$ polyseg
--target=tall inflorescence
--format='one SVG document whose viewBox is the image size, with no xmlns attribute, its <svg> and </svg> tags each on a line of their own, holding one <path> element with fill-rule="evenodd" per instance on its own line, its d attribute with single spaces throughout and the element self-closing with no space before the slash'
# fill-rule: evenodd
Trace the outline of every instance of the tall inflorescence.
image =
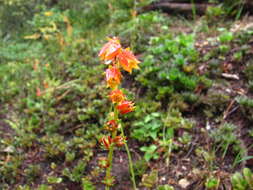
<svg viewBox="0 0 253 190">
<path fill-rule="evenodd" d="M 104 127 L 104 129 L 108 131 L 109 135 L 101 138 L 100 142 L 103 147 L 109 151 L 107 158 L 100 159 L 100 166 L 106 169 L 106 175 L 104 181 L 107 190 L 114 184 L 114 178 L 111 174 L 112 163 L 113 155 L 113 151 L 115 147 L 120 147 L 125 145 L 128 153 L 129 163 L 132 176 L 132 180 L 134 189 L 136 189 L 130 153 L 126 143 L 126 139 L 120 120 L 120 116 L 128 113 L 134 111 L 135 107 L 133 102 L 128 100 L 120 87 L 122 79 L 121 69 L 131 73 L 133 69 L 139 69 L 138 64 L 140 63 L 138 60 L 130 50 L 129 48 L 124 49 L 121 45 L 119 39 L 115 37 L 112 38 L 109 38 L 109 40 L 102 48 L 99 53 L 99 57 L 104 64 L 108 66 L 105 72 L 107 85 L 110 89 L 109 98 L 112 103 L 113 107 L 113 111 L 109 114 L 108 118 L 109 118 Z"/>
</svg>

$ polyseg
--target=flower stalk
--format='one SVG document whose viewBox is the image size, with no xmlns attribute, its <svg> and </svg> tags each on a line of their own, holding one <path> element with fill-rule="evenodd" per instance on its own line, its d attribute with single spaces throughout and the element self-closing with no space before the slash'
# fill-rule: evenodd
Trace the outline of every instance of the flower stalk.
<svg viewBox="0 0 253 190">
<path fill-rule="evenodd" d="M 108 158 L 109 165 L 106 170 L 106 178 L 104 179 L 112 179 L 111 172 L 112 167 L 113 155 L 114 148 L 115 144 L 113 143 L 112 143 L 109 149 Z M 115 108 L 114 106 L 114 121 L 116 121 L 118 117 L 118 113 L 116 109 Z M 112 134 L 112 139 L 114 139 L 116 137 L 117 133 L 117 132 L 115 129 Z M 109 190 L 110 189 L 110 185 L 107 185 L 106 188 L 106 190 Z M 114 182 L 113 180 L 112 182 Z"/>
<path fill-rule="evenodd" d="M 133 184 L 133 189 L 136 190 L 135 173 L 134 175 L 133 165 L 130 152 L 126 142 L 126 138 L 121 124 L 119 118 L 120 115 L 128 114 L 130 112 L 134 111 L 135 107 L 133 102 L 126 99 L 126 97 L 119 87 L 123 78 L 121 73 L 121 69 L 131 73 L 133 69 L 139 69 L 138 64 L 140 63 L 128 47 L 125 49 L 121 47 L 120 41 L 115 37 L 113 37 L 104 45 L 98 55 L 105 65 L 109 65 L 105 72 L 107 86 L 112 90 L 109 94 L 109 98 L 113 105 L 113 112 L 109 115 L 109 119 L 104 128 L 111 134 L 108 136 L 104 136 L 100 141 L 102 146 L 109 151 L 108 154 L 107 160 L 103 160 L 102 167 L 106 166 L 106 175 L 104 181 L 107 190 L 114 184 L 115 180 L 111 174 L 113 158 L 113 152 L 116 147 L 120 147 L 124 145 L 126 149 L 129 161 L 129 165 L 131 176 L 131 180 Z M 120 129 L 120 135 L 117 134 Z"/>
<path fill-rule="evenodd" d="M 126 142 L 125 144 L 125 148 L 127 152 L 129 163 L 129 167 L 131 175 L 131 178 L 133 185 L 134 190 L 135 190 L 137 189 L 135 179 L 135 174 L 134 172 L 132 159 L 130 151 L 128 146 Z M 124 131 L 122 126 L 120 127 L 122 136 L 124 136 Z"/>
</svg>

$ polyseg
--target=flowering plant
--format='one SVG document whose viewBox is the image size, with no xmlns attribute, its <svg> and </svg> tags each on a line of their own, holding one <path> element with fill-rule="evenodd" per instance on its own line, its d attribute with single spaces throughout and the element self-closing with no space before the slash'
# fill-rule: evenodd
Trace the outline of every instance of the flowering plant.
<svg viewBox="0 0 253 190">
<path fill-rule="evenodd" d="M 140 62 L 134 55 L 129 48 L 124 49 L 121 45 L 119 39 L 115 37 L 109 38 L 108 42 L 103 46 L 98 55 L 105 65 L 109 65 L 105 72 L 106 76 L 106 80 L 107 86 L 112 90 L 109 94 L 109 98 L 113 105 L 113 111 L 109 115 L 109 120 L 105 123 L 104 129 L 111 133 L 109 136 L 105 136 L 100 139 L 100 143 L 105 149 L 109 151 L 108 158 L 103 158 L 103 167 L 104 169 L 106 166 L 106 176 L 103 182 L 106 184 L 106 190 L 108 190 L 113 185 L 115 180 L 111 174 L 112 162 L 114 148 L 115 146 L 120 147 L 125 145 L 128 154 L 130 170 L 131 170 L 132 180 L 134 189 L 136 189 L 136 186 L 134 177 L 134 173 L 129 149 L 126 143 L 126 139 L 122 126 L 120 122 L 119 116 L 134 111 L 135 107 L 133 102 L 126 99 L 126 97 L 122 91 L 119 87 L 123 78 L 121 72 L 122 69 L 130 73 L 131 73 L 133 69 L 139 69 L 138 65 Z"/>
</svg>

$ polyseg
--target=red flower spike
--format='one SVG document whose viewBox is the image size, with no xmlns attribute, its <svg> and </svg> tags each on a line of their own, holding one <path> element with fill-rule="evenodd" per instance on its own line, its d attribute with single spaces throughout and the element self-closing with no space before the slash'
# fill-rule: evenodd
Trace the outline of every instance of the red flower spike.
<svg viewBox="0 0 253 190">
<path fill-rule="evenodd" d="M 105 129 L 109 131 L 116 131 L 114 130 L 118 129 L 118 125 L 116 121 L 115 120 L 111 120 L 107 122 L 105 126 Z"/>
<path fill-rule="evenodd" d="M 134 111 L 134 107 L 135 109 L 134 104 L 134 103 L 130 101 L 125 101 L 121 102 L 119 105 L 118 104 L 116 108 L 117 108 L 121 114 L 124 114 Z"/>
<path fill-rule="evenodd" d="M 113 103 L 119 103 L 125 100 L 125 96 L 121 90 L 115 89 L 117 90 L 113 90 L 109 95 L 110 98 Z"/>
<path fill-rule="evenodd" d="M 105 136 L 103 137 L 99 140 L 102 146 L 103 146 L 107 149 L 109 149 L 112 143 L 112 140 L 110 136 Z"/>
<path fill-rule="evenodd" d="M 117 55 L 121 52 L 121 48 L 120 41 L 119 42 L 118 38 L 114 37 L 113 38 L 108 40 L 110 41 L 108 42 L 104 45 L 100 51 L 98 56 L 99 56 L 101 60 L 106 61 L 105 64 L 107 64 L 111 63 L 111 61 L 115 59 Z"/>
<path fill-rule="evenodd" d="M 117 136 L 113 139 L 113 143 L 114 142 L 116 146 L 120 147 L 124 145 L 126 141 L 126 138 L 121 136 Z"/>
<path fill-rule="evenodd" d="M 107 69 L 106 70 L 106 81 L 108 86 L 112 88 L 114 88 L 120 84 L 122 76 L 120 71 L 115 65 Z"/>
<path fill-rule="evenodd" d="M 122 50 L 117 57 L 119 62 L 123 69 L 130 73 L 132 72 L 132 69 L 137 69 L 139 68 L 138 65 L 140 62 L 134 55 L 130 50 L 129 48 Z"/>
</svg>

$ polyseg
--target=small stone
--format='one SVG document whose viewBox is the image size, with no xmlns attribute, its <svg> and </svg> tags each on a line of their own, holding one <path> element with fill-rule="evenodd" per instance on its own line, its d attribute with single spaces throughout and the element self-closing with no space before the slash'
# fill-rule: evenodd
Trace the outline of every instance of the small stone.
<svg viewBox="0 0 253 190">
<path fill-rule="evenodd" d="M 184 170 L 184 171 L 188 169 L 184 166 L 182 166 L 182 170 Z"/>
<path fill-rule="evenodd" d="M 187 179 L 184 178 L 180 180 L 178 184 L 184 189 L 187 188 L 188 185 L 189 187 L 190 183 Z"/>
<path fill-rule="evenodd" d="M 176 171 L 176 177 L 180 177 L 184 175 L 183 174 L 181 171 Z"/>
<path fill-rule="evenodd" d="M 7 147 L 2 151 L 8 153 L 13 153 L 14 151 L 14 147 L 13 146 L 9 146 Z"/>
<path fill-rule="evenodd" d="M 206 129 L 209 130 L 211 129 L 211 126 L 209 122 L 207 120 Z"/>
<path fill-rule="evenodd" d="M 192 171 L 193 174 L 196 175 L 200 175 L 201 173 L 201 172 L 198 168 L 194 168 Z"/>
</svg>

